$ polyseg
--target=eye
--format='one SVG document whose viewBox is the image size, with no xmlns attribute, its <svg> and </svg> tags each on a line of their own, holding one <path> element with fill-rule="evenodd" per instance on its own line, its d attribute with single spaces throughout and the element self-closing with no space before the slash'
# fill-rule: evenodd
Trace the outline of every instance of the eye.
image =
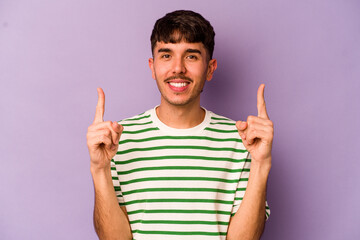
<svg viewBox="0 0 360 240">
<path fill-rule="evenodd" d="M 161 56 L 161 58 L 168 59 L 171 57 L 170 54 L 165 54 Z"/>
<path fill-rule="evenodd" d="M 187 58 L 191 60 L 196 60 L 199 58 L 195 55 L 188 55 Z"/>
</svg>

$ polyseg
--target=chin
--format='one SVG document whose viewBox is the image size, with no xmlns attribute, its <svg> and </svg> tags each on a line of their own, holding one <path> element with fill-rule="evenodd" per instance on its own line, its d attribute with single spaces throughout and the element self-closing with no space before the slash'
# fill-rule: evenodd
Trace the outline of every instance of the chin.
<svg viewBox="0 0 360 240">
<path fill-rule="evenodd" d="M 169 101 L 171 102 L 167 102 L 174 106 L 180 106 L 178 107 L 182 106 L 185 106 L 189 104 L 189 102 L 175 101 Z"/>
<path fill-rule="evenodd" d="M 191 99 L 165 99 L 167 98 L 163 99 L 168 103 L 174 106 L 184 106 L 188 105 L 191 101 Z"/>
<path fill-rule="evenodd" d="M 178 107 L 190 105 L 195 102 L 196 102 L 197 97 L 199 97 L 199 95 L 197 96 L 188 96 L 190 95 L 185 96 L 185 94 L 182 95 L 178 94 L 180 95 L 174 94 L 176 95 L 162 95 L 162 98 L 163 100 L 171 105 L 176 106 L 180 106 Z"/>
</svg>

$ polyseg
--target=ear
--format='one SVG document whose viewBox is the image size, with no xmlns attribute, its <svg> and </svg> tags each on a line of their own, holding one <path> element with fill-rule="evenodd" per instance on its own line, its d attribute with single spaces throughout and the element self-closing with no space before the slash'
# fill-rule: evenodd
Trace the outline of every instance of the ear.
<svg viewBox="0 0 360 240">
<path fill-rule="evenodd" d="M 214 71 L 217 69 L 217 60 L 215 59 L 211 59 L 208 64 L 208 68 L 207 73 L 206 80 L 209 81 L 212 79 Z"/>
<path fill-rule="evenodd" d="M 156 80 L 154 66 L 154 62 L 153 58 L 149 58 L 148 62 L 150 70 L 151 70 L 152 74 L 152 78 L 155 80 Z"/>
</svg>

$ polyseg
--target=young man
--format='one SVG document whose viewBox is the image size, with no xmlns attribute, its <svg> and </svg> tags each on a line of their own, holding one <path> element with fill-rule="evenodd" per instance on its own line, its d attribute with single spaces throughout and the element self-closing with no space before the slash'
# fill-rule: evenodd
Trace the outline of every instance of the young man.
<svg viewBox="0 0 360 240">
<path fill-rule="evenodd" d="M 200 15 L 191 11 L 176 11 L 168 14 L 156 22 L 151 37 L 153 57 L 149 59 L 149 65 L 161 95 L 160 105 L 139 115 L 119 122 L 103 121 L 105 98 L 103 90 L 98 88 L 98 101 L 94 122 L 88 129 L 87 140 L 91 162 L 91 168 L 95 189 L 94 225 L 99 239 L 259 239 L 264 229 L 265 220 L 269 214 L 269 209 L 266 205 L 266 184 L 271 165 L 271 153 L 273 134 L 273 125 L 267 114 L 264 99 L 264 84 L 259 87 L 257 97 L 258 116 L 249 116 L 246 122 L 236 122 L 208 111 L 200 106 L 200 95 L 206 81 L 210 81 L 217 66 L 216 60 L 212 58 L 215 34 L 210 23 Z"/>
</svg>

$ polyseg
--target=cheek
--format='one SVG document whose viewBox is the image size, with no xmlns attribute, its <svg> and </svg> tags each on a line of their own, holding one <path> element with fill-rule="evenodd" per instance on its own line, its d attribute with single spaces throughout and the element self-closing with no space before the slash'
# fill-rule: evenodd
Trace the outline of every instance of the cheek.
<svg viewBox="0 0 360 240">
<path fill-rule="evenodd" d="M 193 77 L 202 78 L 205 76 L 206 76 L 207 71 L 208 70 L 203 68 L 205 67 L 201 64 L 192 64 L 194 65 L 189 65 L 187 68 L 187 72 L 193 76 Z"/>
<path fill-rule="evenodd" d="M 167 68 L 166 64 L 156 64 L 158 65 L 154 65 L 154 69 L 153 72 L 156 76 L 161 78 L 162 77 L 166 76 L 166 75 L 168 72 L 168 66 Z"/>
<path fill-rule="evenodd" d="M 152 72 L 152 77 L 155 81 L 157 78 L 156 74 L 153 70 Z"/>
</svg>

